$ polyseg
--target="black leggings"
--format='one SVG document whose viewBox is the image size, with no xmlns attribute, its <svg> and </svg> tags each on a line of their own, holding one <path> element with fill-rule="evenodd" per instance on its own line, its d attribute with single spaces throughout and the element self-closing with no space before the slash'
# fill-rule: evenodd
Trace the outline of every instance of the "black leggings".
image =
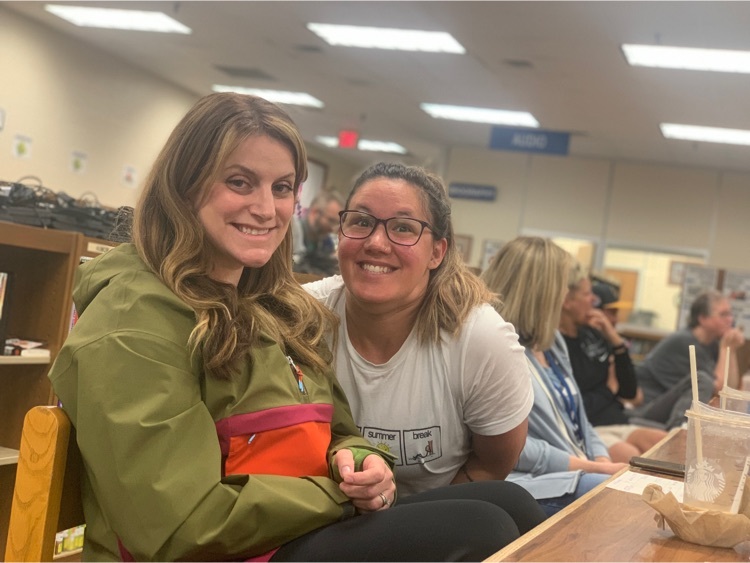
<svg viewBox="0 0 750 563">
<path fill-rule="evenodd" d="M 361 515 L 311 532 L 282 546 L 273 557 L 271 561 L 481 561 L 543 521 L 546 515 L 531 495 L 517 484 L 503 481 L 483 481 L 449 486 L 405 497 L 390 509 Z"/>
</svg>

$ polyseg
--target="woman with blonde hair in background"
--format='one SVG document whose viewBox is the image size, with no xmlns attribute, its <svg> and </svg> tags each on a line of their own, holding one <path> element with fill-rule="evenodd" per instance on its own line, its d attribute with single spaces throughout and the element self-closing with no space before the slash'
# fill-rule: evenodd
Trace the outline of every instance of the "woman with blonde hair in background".
<svg viewBox="0 0 750 563">
<path fill-rule="evenodd" d="M 568 253 L 548 239 L 521 236 L 504 245 L 482 276 L 490 289 L 498 293 L 502 302 L 497 309 L 503 317 L 514 325 L 532 369 L 534 404 L 529 419 L 528 438 L 519 460 L 508 479 L 525 487 L 538 501 L 548 515 L 555 513 L 599 484 L 626 465 L 610 461 L 608 450 L 587 419 L 580 392 L 573 377 L 565 343 L 557 329 L 574 261 Z"/>
</svg>

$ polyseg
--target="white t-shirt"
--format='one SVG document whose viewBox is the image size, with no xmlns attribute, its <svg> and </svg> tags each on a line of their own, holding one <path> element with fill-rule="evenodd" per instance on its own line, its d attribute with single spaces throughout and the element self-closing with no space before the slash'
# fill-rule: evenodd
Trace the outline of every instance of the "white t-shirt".
<svg viewBox="0 0 750 563">
<path fill-rule="evenodd" d="M 378 447 L 398 456 L 395 474 L 400 494 L 406 495 L 448 485 L 471 451 L 470 433 L 491 436 L 508 432 L 523 422 L 533 406 L 531 377 L 522 347 L 513 328 L 488 304 L 475 308 L 469 315 L 457 338 L 444 333 L 440 344 L 421 345 L 414 329 L 397 353 L 385 364 L 376 365 L 362 358 L 352 345 L 348 337 L 345 309 L 345 292 L 341 275 L 304 285 L 305 289 L 339 316 L 341 320 L 337 349 L 335 353 L 335 371 L 350 403 L 354 419 L 365 438 Z"/>
</svg>

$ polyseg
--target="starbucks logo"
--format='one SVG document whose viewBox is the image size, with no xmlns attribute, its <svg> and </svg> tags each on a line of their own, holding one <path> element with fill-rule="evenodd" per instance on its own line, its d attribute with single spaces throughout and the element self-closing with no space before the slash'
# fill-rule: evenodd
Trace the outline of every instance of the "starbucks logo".
<svg viewBox="0 0 750 563">
<path fill-rule="evenodd" d="M 714 502 L 721 494 L 724 490 L 726 482 L 724 475 L 720 468 L 713 464 L 709 461 L 705 459 L 690 466 L 687 472 L 686 479 L 686 489 L 690 491 L 690 495 L 697 500 L 705 502 Z"/>
</svg>

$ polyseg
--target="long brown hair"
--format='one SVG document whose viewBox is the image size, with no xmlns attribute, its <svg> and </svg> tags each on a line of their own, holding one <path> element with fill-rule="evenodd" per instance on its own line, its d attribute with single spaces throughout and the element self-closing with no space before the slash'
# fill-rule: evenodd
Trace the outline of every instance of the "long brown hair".
<svg viewBox="0 0 750 563">
<path fill-rule="evenodd" d="M 248 350 L 259 342 L 261 332 L 270 337 L 298 361 L 326 371 L 331 358 L 323 343 L 327 330 L 335 333 L 336 319 L 329 311 L 306 293 L 294 280 L 291 268 L 292 242 L 290 228 L 267 264 L 259 268 L 245 268 L 237 288 L 209 278 L 212 267 L 211 250 L 196 212 L 196 202 L 200 202 L 217 179 L 229 156 L 244 140 L 254 136 L 268 136 L 280 142 L 290 150 L 295 166 L 295 197 L 307 174 L 305 146 L 297 128 L 287 113 L 276 105 L 261 98 L 231 93 L 216 93 L 201 98 L 176 126 L 156 160 L 146 182 L 135 212 L 133 239 L 141 258 L 173 292 L 195 310 L 197 322 L 189 341 L 192 352 L 200 352 L 206 374 L 222 378 L 229 378 L 242 358 L 251 361 Z"/>
</svg>

